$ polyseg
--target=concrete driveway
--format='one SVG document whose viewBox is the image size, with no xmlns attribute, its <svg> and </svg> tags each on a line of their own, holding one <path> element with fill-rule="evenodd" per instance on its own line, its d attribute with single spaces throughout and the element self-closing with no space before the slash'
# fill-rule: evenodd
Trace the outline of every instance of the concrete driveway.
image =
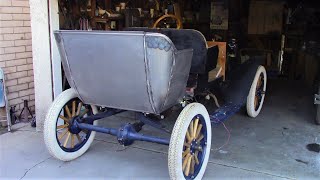
<svg viewBox="0 0 320 180">
<path fill-rule="evenodd" d="M 313 111 L 309 96 L 303 91 L 289 92 L 284 88 L 300 88 L 294 84 L 281 89 L 281 82 L 275 82 L 269 86 L 269 91 L 265 105 L 261 114 L 255 119 L 248 118 L 243 111 L 224 123 L 232 135 L 228 141 L 228 134 L 223 125 L 213 126 L 213 135 L 211 155 L 204 179 L 320 179 L 320 154 L 306 149 L 306 145 L 310 143 L 320 143 L 320 127 L 311 124 L 313 117 Z M 89 151 L 81 157 L 71 162 L 62 162 L 51 157 L 45 147 L 42 133 L 36 131 L 27 125 L 11 133 L 7 133 L 0 136 L 0 179 L 86 179 L 168 179 L 167 160 L 167 146 L 141 142 L 135 142 L 132 146 L 124 147 L 119 145 L 114 137 L 99 133 Z M 132 114 L 126 113 L 107 119 L 99 124 L 103 126 L 116 126 L 121 123 L 134 120 Z M 144 132 L 156 135 L 163 135 L 162 133 L 147 126 Z M 174 124 L 171 120 L 168 124 Z M 228 143 L 219 149 L 226 142 Z"/>
</svg>

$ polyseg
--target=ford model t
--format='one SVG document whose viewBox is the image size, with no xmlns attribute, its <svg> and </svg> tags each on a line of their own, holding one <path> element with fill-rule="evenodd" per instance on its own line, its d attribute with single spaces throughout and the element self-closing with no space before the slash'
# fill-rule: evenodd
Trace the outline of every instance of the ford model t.
<svg viewBox="0 0 320 180">
<path fill-rule="evenodd" d="M 262 107 L 265 95 L 267 78 L 265 68 L 259 64 L 259 58 L 253 58 L 230 72 L 228 83 L 222 83 L 221 77 L 208 83 L 208 73 L 216 67 L 219 51 L 217 46 L 208 46 L 205 37 L 199 32 L 194 30 L 158 29 L 139 29 L 120 31 L 101 32 L 97 31 L 55 31 L 55 37 L 58 44 L 66 77 L 71 87 L 60 94 L 54 101 L 47 114 L 44 126 L 44 138 L 48 149 L 52 156 L 63 161 L 70 161 L 85 153 L 94 139 L 96 131 L 115 136 L 119 143 L 125 146 L 131 145 L 135 141 L 143 141 L 168 145 L 168 166 L 170 179 L 201 179 L 204 174 L 209 158 L 212 137 L 211 130 L 211 124 L 221 122 L 239 111 L 241 107 L 246 106 L 248 115 L 254 118 L 258 115 Z M 160 129 L 159 120 L 165 120 L 162 115 L 174 107 L 180 107 L 181 111 L 171 131 L 171 139 L 139 133 L 145 125 L 150 125 Z M 136 113 L 137 123 L 128 123 L 116 128 L 98 126 L 96 121 L 126 111 L 132 111 Z M 207 108 L 196 99 L 212 96 L 220 105 L 213 111 L 208 113 Z"/>
</svg>

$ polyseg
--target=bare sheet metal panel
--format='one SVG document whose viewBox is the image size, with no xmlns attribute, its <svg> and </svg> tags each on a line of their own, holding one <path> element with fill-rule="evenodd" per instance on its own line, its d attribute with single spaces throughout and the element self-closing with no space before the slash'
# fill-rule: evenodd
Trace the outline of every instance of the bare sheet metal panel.
<svg viewBox="0 0 320 180">
<path fill-rule="evenodd" d="M 187 50 L 177 51 L 170 39 L 162 34 L 154 33 L 114 31 L 107 32 L 91 31 L 56 31 L 55 36 L 58 43 L 60 53 L 66 76 L 72 88 L 76 89 L 81 100 L 87 104 L 92 104 L 121 109 L 152 113 L 158 114 L 177 103 L 183 97 L 191 64 L 192 50 Z"/>
</svg>

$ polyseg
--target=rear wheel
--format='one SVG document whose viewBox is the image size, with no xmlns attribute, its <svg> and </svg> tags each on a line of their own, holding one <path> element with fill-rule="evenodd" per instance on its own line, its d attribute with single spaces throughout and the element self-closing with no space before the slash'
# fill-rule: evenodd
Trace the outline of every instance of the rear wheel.
<svg viewBox="0 0 320 180">
<path fill-rule="evenodd" d="M 83 154 L 87 151 L 91 144 L 95 136 L 95 132 L 84 130 L 77 130 L 71 129 L 71 122 L 72 118 L 76 116 L 83 117 L 90 115 L 97 112 L 97 110 L 95 106 L 84 105 L 78 97 L 74 89 L 68 89 L 60 94 L 54 101 L 49 110 L 44 123 L 44 140 L 48 150 L 51 155 L 60 160 L 65 161 L 69 161 L 75 159 Z M 97 121 L 93 122 L 95 123 L 90 123 L 96 125 Z"/>
<path fill-rule="evenodd" d="M 247 102 L 246 106 L 247 110 L 247 114 L 251 117 L 256 117 L 260 112 L 262 108 L 265 96 L 267 81 L 267 76 L 265 68 L 263 66 L 259 66 L 256 73 L 255 77 L 251 86 L 250 91 L 247 97 Z"/>
<path fill-rule="evenodd" d="M 211 145 L 211 124 L 210 119 L 208 113 L 206 109 L 202 104 L 197 103 L 193 103 L 186 106 L 182 111 L 176 121 L 171 137 L 169 147 L 168 158 L 169 174 L 171 179 L 200 179 L 203 177 L 209 158 L 210 151 Z"/>
</svg>

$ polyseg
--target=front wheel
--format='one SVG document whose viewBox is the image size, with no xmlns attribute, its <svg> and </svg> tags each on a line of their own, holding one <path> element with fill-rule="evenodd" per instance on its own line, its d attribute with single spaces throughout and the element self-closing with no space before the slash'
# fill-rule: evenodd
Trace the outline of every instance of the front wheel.
<svg viewBox="0 0 320 180">
<path fill-rule="evenodd" d="M 210 151 L 211 145 L 211 124 L 210 120 L 209 115 L 206 109 L 202 104 L 198 103 L 193 103 L 186 106 L 182 111 L 177 119 L 173 129 L 169 145 L 168 160 L 169 174 L 171 179 L 177 180 L 184 179 L 200 179 L 203 177 L 209 158 Z"/>
<path fill-rule="evenodd" d="M 78 97 L 76 91 L 73 89 L 68 89 L 60 94 L 54 101 L 49 110 L 47 114 L 46 118 L 44 122 L 44 140 L 48 150 L 51 155 L 60 160 L 65 161 L 69 161 L 75 159 L 83 154 L 87 151 L 91 144 L 95 136 L 95 132 L 84 130 L 71 130 L 71 122 L 72 118 L 76 116 L 83 117 L 90 115 L 97 112 L 97 110 L 95 106 L 84 105 Z M 96 121 L 90 124 L 96 125 L 97 121 Z"/>
<path fill-rule="evenodd" d="M 247 97 L 247 101 L 246 105 L 247 111 L 248 116 L 253 117 L 257 117 L 260 112 L 262 108 L 265 96 L 266 89 L 267 83 L 267 75 L 264 66 L 259 66 L 256 73 L 252 84 L 248 95 Z"/>
</svg>

